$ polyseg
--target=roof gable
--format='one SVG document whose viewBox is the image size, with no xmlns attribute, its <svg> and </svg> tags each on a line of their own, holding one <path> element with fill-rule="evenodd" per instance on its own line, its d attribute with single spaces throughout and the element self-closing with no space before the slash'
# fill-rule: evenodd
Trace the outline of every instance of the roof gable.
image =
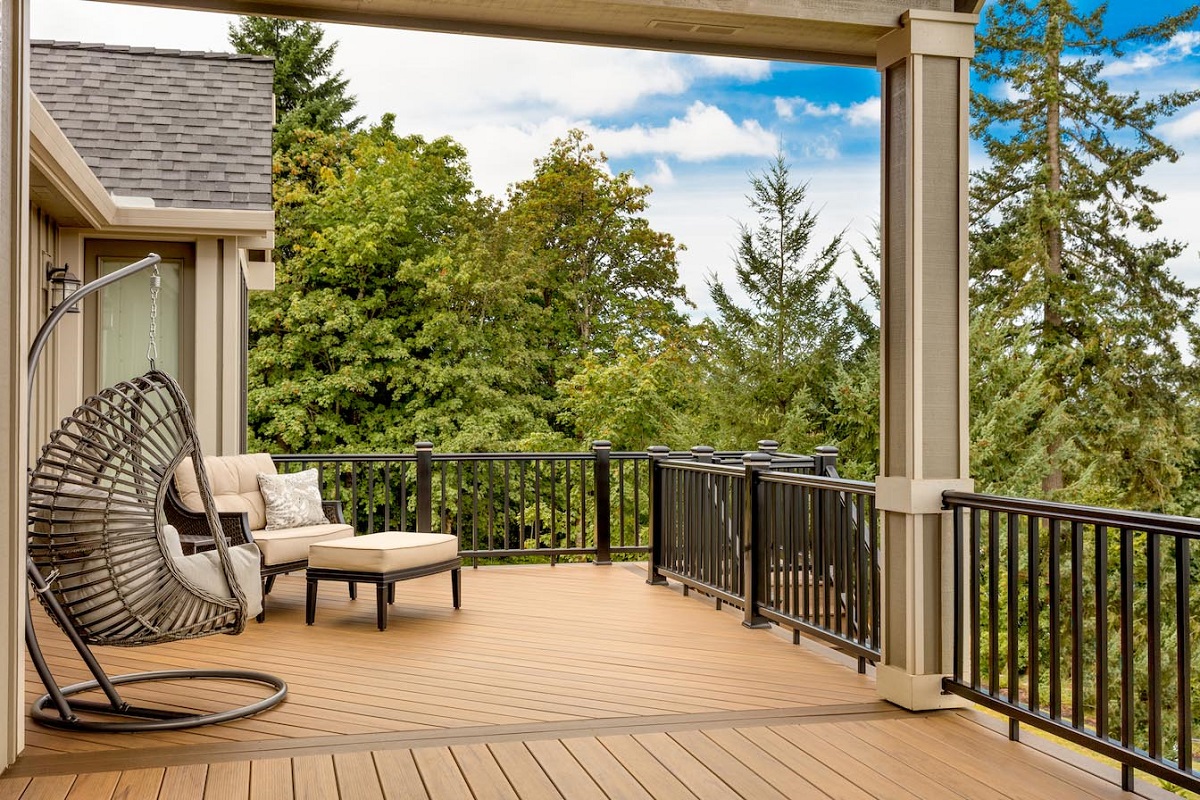
<svg viewBox="0 0 1200 800">
<path fill-rule="evenodd" d="M 31 43 L 30 87 L 103 185 L 114 195 L 152 198 L 158 207 L 271 209 L 271 134 L 274 112 L 272 59 L 257 56 L 199 53 L 87 44 L 37 41 Z"/>
</svg>

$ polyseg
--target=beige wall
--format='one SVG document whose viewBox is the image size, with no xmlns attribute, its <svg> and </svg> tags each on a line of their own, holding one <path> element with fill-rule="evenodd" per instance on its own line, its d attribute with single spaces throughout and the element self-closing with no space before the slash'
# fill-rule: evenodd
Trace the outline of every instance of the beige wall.
<svg viewBox="0 0 1200 800">
<path fill-rule="evenodd" d="M 28 272 L 25 266 L 28 249 L 28 99 L 26 70 L 28 61 L 28 0 L 5 0 L 0 5 L 0 231 L 4 231 L 0 240 L 0 645 L 5 655 L 0 661 L 0 760 L 10 765 L 24 746 L 24 683 L 23 636 L 26 582 L 24 576 L 25 546 L 25 356 L 28 346 Z"/>
</svg>

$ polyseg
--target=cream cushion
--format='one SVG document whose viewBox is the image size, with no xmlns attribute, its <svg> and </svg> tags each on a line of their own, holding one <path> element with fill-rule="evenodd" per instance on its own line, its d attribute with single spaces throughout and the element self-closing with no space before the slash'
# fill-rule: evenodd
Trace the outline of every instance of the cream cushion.
<svg viewBox="0 0 1200 800">
<path fill-rule="evenodd" d="M 233 597 L 219 560 L 219 555 L 215 549 L 188 555 L 183 554 L 177 530 L 172 525 L 164 525 L 163 530 L 163 539 L 166 549 L 177 572 L 185 581 L 213 596 L 229 599 Z M 250 543 L 229 548 L 228 552 L 235 579 L 247 601 L 247 616 L 257 616 L 262 610 L 262 584 L 260 576 L 260 552 L 256 544 Z"/>
<path fill-rule="evenodd" d="M 132 569 L 121 561 L 114 562 L 110 573 L 105 559 L 87 559 L 76 572 L 60 577 L 59 584 L 63 598 L 71 607 L 76 623 L 88 631 L 92 625 L 108 622 L 114 614 L 121 613 L 124 608 L 122 594 L 128 581 L 131 589 L 146 581 L 145 569 Z M 160 542 L 176 573 L 183 581 L 213 596 L 228 599 L 233 598 L 215 550 L 188 556 L 183 555 L 177 531 L 172 525 L 163 525 Z M 262 611 L 262 585 L 259 572 L 259 550 L 253 543 L 230 548 L 229 552 L 235 578 L 247 601 L 247 616 L 256 616 Z M 196 606 L 191 618 L 184 617 L 174 621 L 179 628 L 199 623 L 202 607 Z M 110 574 L 112 581 L 103 579 Z"/>
<path fill-rule="evenodd" d="M 322 543 L 330 543 L 353 537 L 353 528 L 348 525 L 332 523 L 276 530 L 257 530 L 252 532 L 255 542 L 261 551 L 263 566 L 273 566 L 303 560 L 310 557 L 310 547 Z"/>
<path fill-rule="evenodd" d="M 251 532 L 266 528 L 266 513 L 264 500 L 259 488 L 258 473 L 275 474 L 277 471 L 269 453 L 253 453 L 240 455 L 204 457 L 204 463 L 217 511 L 221 513 L 244 512 L 248 513 Z M 191 511 L 200 513 L 204 511 L 191 459 L 186 457 L 175 470 L 174 482 L 183 505 Z"/>
<path fill-rule="evenodd" d="M 309 567 L 378 574 L 436 564 L 456 558 L 458 554 L 458 540 L 454 535 L 387 531 L 312 545 L 309 554 Z"/>
</svg>

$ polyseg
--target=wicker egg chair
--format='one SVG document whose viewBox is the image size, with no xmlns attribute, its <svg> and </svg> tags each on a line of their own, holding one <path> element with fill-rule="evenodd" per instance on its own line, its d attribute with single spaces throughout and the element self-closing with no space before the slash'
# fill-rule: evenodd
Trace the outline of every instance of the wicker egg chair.
<svg viewBox="0 0 1200 800">
<path fill-rule="evenodd" d="M 29 477 L 27 570 L 35 595 L 78 652 L 96 680 L 60 688 L 50 672 L 27 614 L 26 640 L 32 661 L 48 692 L 34 703 L 30 714 L 39 723 L 57 728 L 123 732 L 186 728 L 245 717 L 275 706 L 286 696 L 286 684 L 275 676 L 240 670 L 173 670 L 108 677 L 90 650 L 90 645 L 139 646 L 223 633 L 238 634 L 261 607 L 258 549 L 252 544 L 230 547 L 221 530 L 200 451 L 194 420 L 178 382 L 154 368 L 144 375 L 112 386 L 85 400 L 51 435 Z M 115 686 L 188 679 L 248 682 L 268 686 L 273 692 L 265 699 L 239 708 L 210 712 L 191 712 L 132 706 L 120 698 Z M 174 529 L 165 523 L 163 504 L 172 473 L 184 458 L 192 455 L 213 549 L 185 556 Z M 105 699 L 87 700 L 76 696 L 101 691 Z M 31 358 L 31 372 L 44 337 L 40 335 Z"/>
</svg>

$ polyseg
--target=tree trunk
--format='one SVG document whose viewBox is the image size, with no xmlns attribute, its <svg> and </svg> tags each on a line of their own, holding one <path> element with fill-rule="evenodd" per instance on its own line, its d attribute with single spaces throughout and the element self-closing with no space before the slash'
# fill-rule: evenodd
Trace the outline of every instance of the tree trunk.
<svg viewBox="0 0 1200 800">
<path fill-rule="evenodd" d="M 1061 103 L 1059 63 L 1061 58 L 1057 47 L 1062 39 L 1048 37 L 1051 50 L 1048 60 L 1048 79 L 1053 83 L 1049 88 L 1047 108 L 1047 157 L 1049 172 L 1047 191 L 1050 217 L 1045 230 L 1047 259 L 1046 268 L 1047 293 L 1043 313 L 1043 340 L 1057 345 L 1062 342 L 1063 321 L 1060 309 L 1060 284 L 1062 272 L 1063 246 L 1062 223 L 1058 216 L 1059 199 L 1062 189 L 1061 136 Z M 1042 480 L 1042 491 L 1048 495 L 1064 487 L 1064 477 L 1061 468 L 1051 468 Z M 1047 450 L 1048 459 L 1052 459 L 1063 443 L 1061 437 L 1056 437 Z M 1064 402 L 1065 388 L 1061 380 L 1056 379 L 1058 402 Z"/>
</svg>

